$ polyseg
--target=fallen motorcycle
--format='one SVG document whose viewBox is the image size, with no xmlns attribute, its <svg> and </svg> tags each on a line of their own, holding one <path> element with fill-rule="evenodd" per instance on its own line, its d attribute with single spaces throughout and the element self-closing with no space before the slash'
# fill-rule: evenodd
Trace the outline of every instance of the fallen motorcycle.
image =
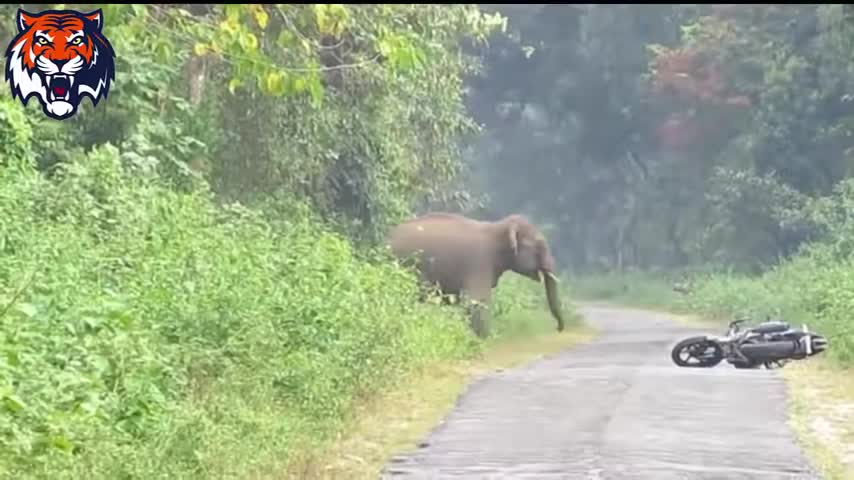
<svg viewBox="0 0 854 480">
<path fill-rule="evenodd" d="M 671 360 L 680 367 L 709 368 L 716 366 L 725 359 L 736 368 L 757 368 L 762 365 L 769 369 L 783 367 L 789 360 L 801 360 L 824 352 L 828 347 L 827 339 L 822 335 L 810 332 L 805 324 L 802 329 L 794 329 L 787 322 L 775 320 L 764 322 L 752 328 L 741 328 L 741 324 L 747 320 L 741 319 L 730 323 L 727 333 L 723 336 L 706 335 L 687 338 L 677 343 L 671 351 Z"/>
</svg>

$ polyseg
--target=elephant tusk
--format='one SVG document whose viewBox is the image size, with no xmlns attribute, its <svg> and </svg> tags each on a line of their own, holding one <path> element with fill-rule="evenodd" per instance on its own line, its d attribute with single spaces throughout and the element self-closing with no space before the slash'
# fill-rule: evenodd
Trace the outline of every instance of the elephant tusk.
<svg viewBox="0 0 854 480">
<path fill-rule="evenodd" d="M 543 272 L 542 270 L 538 270 L 537 273 L 538 271 L 539 282 L 542 283 L 544 281 Z"/>
<path fill-rule="evenodd" d="M 546 272 L 549 277 L 556 283 L 560 283 L 560 281 L 558 277 L 552 272 Z"/>
</svg>

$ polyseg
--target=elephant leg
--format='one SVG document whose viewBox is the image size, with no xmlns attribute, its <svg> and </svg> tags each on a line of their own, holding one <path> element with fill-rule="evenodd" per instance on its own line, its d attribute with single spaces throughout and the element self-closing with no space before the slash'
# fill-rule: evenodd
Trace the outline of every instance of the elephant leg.
<svg viewBox="0 0 854 480">
<path fill-rule="evenodd" d="M 471 327 L 477 336 L 481 338 L 487 338 L 490 333 L 490 324 L 491 316 L 489 310 L 489 305 L 491 294 L 490 279 L 486 278 L 476 278 L 466 283 L 465 293 L 466 297 L 466 303 Z"/>
<path fill-rule="evenodd" d="M 479 304 L 474 304 L 470 306 L 469 314 L 471 327 L 479 338 L 487 338 L 490 333 L 490 321 L 491 319 L 487 305 Z"/>
</svg>

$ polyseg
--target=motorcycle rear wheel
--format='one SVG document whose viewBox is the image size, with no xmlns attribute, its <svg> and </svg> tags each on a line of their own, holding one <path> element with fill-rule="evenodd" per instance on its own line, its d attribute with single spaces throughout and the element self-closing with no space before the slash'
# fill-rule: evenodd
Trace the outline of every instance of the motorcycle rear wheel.
<svg viewBox="0 0 854 480">
<path fill-rule="evenodd" d="M 722 348 L 714 342 L 707 340 L 705 337 L 699 336 L 685 339 L 677 343 L 673 348 L 671 352 L 671 358 L 674 363 L 680 367 L 691 368 L 710 368 L 716 366 L 723 360 L 724 356 Z M 689 358 L 683 358 L 682 353 L 687 353 Z M 692 358 L 696 360 L 696 363 L 689 362 Z M 711 353 L 708 352 L 711 348 Z"/>
</svg>

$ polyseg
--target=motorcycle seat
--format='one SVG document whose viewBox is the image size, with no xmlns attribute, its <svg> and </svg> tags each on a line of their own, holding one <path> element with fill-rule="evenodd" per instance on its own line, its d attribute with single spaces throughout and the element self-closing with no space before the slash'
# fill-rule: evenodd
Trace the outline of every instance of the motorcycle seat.
<svg viewBox="0 0 854 480">
<path fill-rule="evenodd" d="M 754 331 L 761 334 L 767 334 L 780 333 L 790 329 L 790 325 L 785 322 L 779 321 L 770 321 L 759 324 L 753 329 Z"/>
</svg>

